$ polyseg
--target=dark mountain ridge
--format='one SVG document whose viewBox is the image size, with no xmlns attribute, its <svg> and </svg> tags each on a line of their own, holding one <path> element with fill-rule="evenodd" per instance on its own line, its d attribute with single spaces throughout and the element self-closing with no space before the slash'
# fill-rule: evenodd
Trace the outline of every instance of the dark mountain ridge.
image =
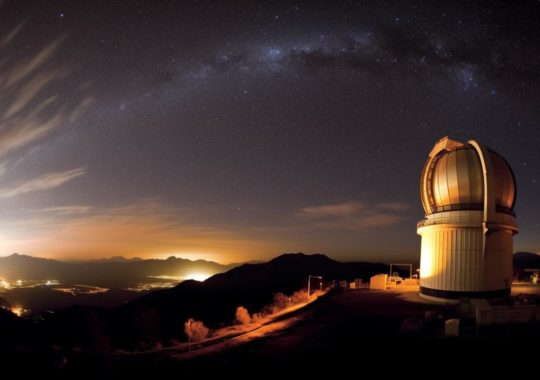
<svg viewBox="0 0 540 380">
<path fill-rule="evenodd" d="M 527 252 L 516 252 L 513 256 L 514 279 L 520 281 L 530 281 L 530 276 L 535 270 L 540 272 L 540 255 L 535 253 Z"/>
</svg>

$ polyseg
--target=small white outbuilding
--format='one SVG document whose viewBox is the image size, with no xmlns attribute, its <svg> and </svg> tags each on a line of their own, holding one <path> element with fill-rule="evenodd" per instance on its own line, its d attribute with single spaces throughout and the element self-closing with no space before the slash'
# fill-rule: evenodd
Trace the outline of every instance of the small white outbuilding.
<svg viewBox="0 0 540 380">
<path fill-rule="evenodd" d="M 372 276 L 370 279 L 370 289 L 386 289 L 387 283 L 387 279 L 388 275 L 386 274 L 379 274 Z"/>
</svg>

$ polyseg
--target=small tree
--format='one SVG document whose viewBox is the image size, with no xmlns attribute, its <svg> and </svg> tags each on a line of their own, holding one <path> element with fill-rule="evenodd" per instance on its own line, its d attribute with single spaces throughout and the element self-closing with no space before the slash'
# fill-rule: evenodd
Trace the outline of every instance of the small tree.
<svg viewBox="0 0 540 380">
<path fill-rule="evenodd" d="M 189 342 L 198 342 L 206 338 L 209 333 L 209 329 L 205 326 L 203 322 L 195 320 L 191 318 L 187 320 L 184 326 L 184 330 L 188 338 Z"/>
<path fill-rule="evenodd" d="M 288 297 L 284 294 L 280 292 L 273 294 L 273 304 L 276 312 L 277 311 L 287 308 L 289 305 L 289 297 Z"/>
<path fill-rule="evenodd" d="M 251 321 L 251 317 L 248 311 L 245 307 L 241 306 L 238 306 L 236 310 L 236 314 L 235 319 L 237 324 L 241 324 L 241 325 L 250 323 Z"/>
<path fill-rule="evenodd" d="M 307 291 L 305 290 L 301 290 L 294 292 L 290 298 L 291 298 L 291 304 L 296 305 L 296 304 L 305 303 L 306 301 L 307 295 Z"/>
</svg>

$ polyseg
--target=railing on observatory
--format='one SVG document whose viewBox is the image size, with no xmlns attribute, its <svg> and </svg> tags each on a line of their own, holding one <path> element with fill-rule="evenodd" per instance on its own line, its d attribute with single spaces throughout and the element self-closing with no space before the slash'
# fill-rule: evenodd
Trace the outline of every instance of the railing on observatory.
<svg viewBox="0 0 540 380">
<path fill-rule="evenodd" d="M 483 212 L 479 210 L 469 210 L 465 213 L 460 211 L 448 211 L 432 214 L 424 219 L 417 223 L 417 228 L 433 225 L 452 224 L 459 223 L 461 227 L 470 223 L 475 226 L 482 223 Z"/>
<path fill-rule="evenodd" d="M 483 220 L 483 212 L 478 210 L 468 210 L 467 212 L 457 211 L 449 211 L 432 214 L 417 223 L 417 228 L 434 225 L 444 225 L 455 224 L 461 227 L 465 227 L 469 226 L 474 227 L 482 224 Z M 515 217 L 509 214 L 503 213 L 497 213 L 497 224 L 512 226 L 516 224 Z"/>
</svg>

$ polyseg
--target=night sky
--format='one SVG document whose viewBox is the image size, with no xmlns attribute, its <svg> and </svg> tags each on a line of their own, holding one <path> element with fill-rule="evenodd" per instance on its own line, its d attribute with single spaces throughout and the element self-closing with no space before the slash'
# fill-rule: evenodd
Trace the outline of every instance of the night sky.
<svg viewBox="0 0 540 380">
<path fill-rule="evenodd" d="M 480 2 L 347 1 L 343 3 L 187 1 L 152 1 L 3 1 L 0 5 L 0 256 L 16 252 L 44 257 L 76 259 L 117 255 L 163 258 L 172 255 L 195 259 L 204 258 L 225 263 L 270 258 L 284 252 L 324 253 L 338 260 L 403 261 L 419 258 L 420 239 L 416 234 L 416 222 L 423 218 L 419 189 L 420 172 L 435 141 L 446 135 L 458 140 L 476 139 L 502 154 L 514 169 L 518 187 L 517 214 L 521 233 L 515 237 L 515 250 L 540 251 L 540 2 Z"/>
</svg>

